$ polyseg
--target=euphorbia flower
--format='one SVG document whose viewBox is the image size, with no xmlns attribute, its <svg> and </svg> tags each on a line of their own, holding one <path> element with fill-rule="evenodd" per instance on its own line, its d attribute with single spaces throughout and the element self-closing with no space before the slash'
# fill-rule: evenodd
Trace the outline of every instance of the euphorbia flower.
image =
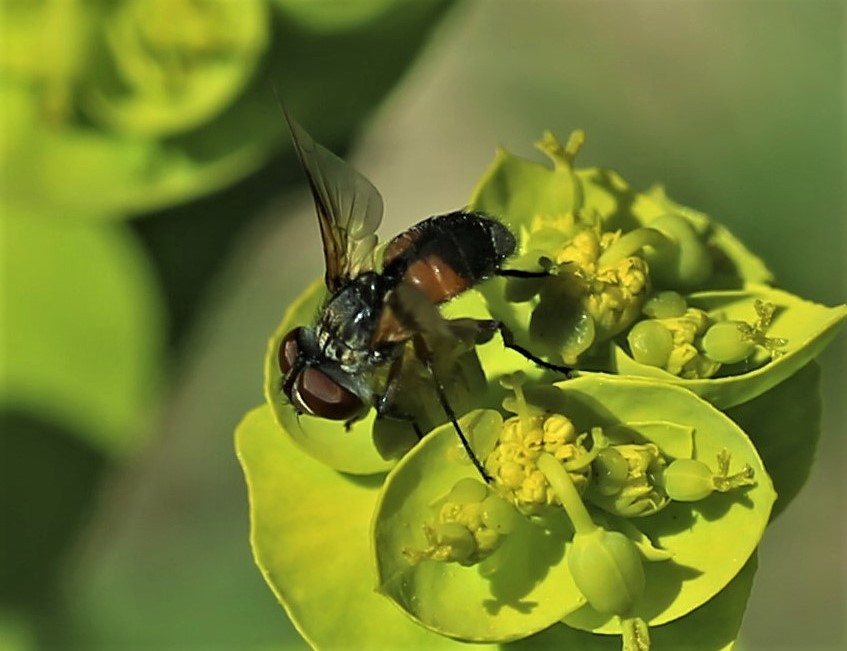
<svg viewBox="0 0 847 651">
<path fill-rule="evenodd" d="M 547 135 L 540 146 L 554 163 L 552 169 L 501 153 L 473 196 L 472 205 L 504 219 L 520 237 L 522 249 L 509 266 L 548 270 L 551 277 L 505 283 L 501 278 L 465 295 L 443 307 L 447 316 L 503 319 L 529 351 L 538 343 L 549 354 L 594 370 L 568 381 L 533 366 L 498 340 L 453 351 L 445 391 L 488 478 L 475 469 L 441 410 L 429 378 L 412 363 L 400 397 L 428 432 L 419 442 L 408 427 L 367 418 L 346 431 L 342 423 L 297 416 L 281 395 L 277 352 L 284 333 L 310 320 L 323 296 L 316 283 L 291 308 L 269 344 L 265 367 L 266 407 L 249 414 L 237 432 L 237 447 L 251 493 L 251 542 L 260 569 L 302 634 L 314 647 L 445 648 L 464 643 L 580 646 L 592 635 L 621 635 L 626 649 L 669 648 L 694 636 L 719 649 L 734 640 L 755 568 L 755 551 L 777 498 L 769 474 L 749 436 L 719 409 L 734 406 L 730 413 L 751 433 L 789 499 L 801 484 L 814 447 L 819 406 L 814 397 L 815 369 L 804 368 L 825 346 L 847 314 L 847 308 L 818 306 L 762 284 L 771 280 L 768 270 L 725 229 L 700 213 L 671 202 L 660 188 L 638 194 L 612 171 L 575 169 L 573 162 L 584 136 L 577 132 L 565 146 Z M 793 446 L 789 458 L 780 449 L 787 441 Z"/>
<path fill-rule="evenodd" d="M 431 534 L 445 500 L 464 482 L 475 479 L 473 466 L 460 460 L 454 432 L 445 425 L 432 432 L 391 471 L 381 492 L 374 521 L 374 538 L 380 589 L 418 623 L 447 636 L 470 641 L 505 641 L 530 635 L 561 621 L 577 628 L 605 633 L 630 632 L 633 617 L 655 627 L 682 617 L 720 592 L 752 555 L 766 525 L 775 496 L 768 475 L 746 435 L 718 411 L 686 390 L 654 382 L 600 377 L 586 377 L 532 390 L 515 387 L 518 414 L 505 421 L 496 411 L 471 412 L 462 422 L 494 478 L 479 503 L 495 494 L 515 506 L 514 515 L 494 550 L 483 555 L 478 548 L 463 551 L 462 559 L 425 553 L 409 554 L 409 550 L 428 550 L 432 545 Z M 733 464 L 751 467 L 756 484 L 706 499 L 718 500 L 711 506 L 666 500 L 652 515 L 622 520 L 592 505 L 592 482 L 603 480 L 592 469 L 598 461 L 595 446 L 615 446 L 596 429 L 613 431 L 617 439 L 628 433 L 631 444 L 652 445 L 673 465 L 673 459 L 713 458 L 729 449 Z M 567 418 L 577 431 L 596 439 L 585 457 L 555 454 L 563 446 L 544 442 L 544 423 Z M 646 559 L 640 551 L 644 536 L 666 553 Z M 526 463 L 519 486 L 505 467 L 517 464 L 516 457 Z M 513 448 L 518 434 L 525 440 L 522 454 L 504 453 L 497 448 Z M 601 577 L 614 575 L 619 562 L 622 582 L 618 586 Z M 720 518 L 702 517 L 700 509 L 722 512 Z M 663 490 L 657 470 L 656 489 Z M 567 434 L 565 442 L 580 438 Z"/>
</svg>

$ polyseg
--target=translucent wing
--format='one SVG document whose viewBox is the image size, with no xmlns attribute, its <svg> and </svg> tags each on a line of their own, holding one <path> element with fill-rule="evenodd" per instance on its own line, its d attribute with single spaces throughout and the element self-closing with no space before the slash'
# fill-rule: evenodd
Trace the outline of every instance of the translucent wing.
<svg viewBox="0 0 847 651">
<path fill-rule="evenodd" d="M 282 108 L 290 130 L 294 146 L 305 172 L 314 198 L 324 249 L 326 266 L 325 281 L 330 292 L 334 292 L 347 280 L 374 268 L 374 251 L 377 241 L 376 230 L 381 222 L 383 211 L 383 200 L 377 189 L 363 176 L 337 156 L 313 140 L 309 134 Z"/>
</svg>

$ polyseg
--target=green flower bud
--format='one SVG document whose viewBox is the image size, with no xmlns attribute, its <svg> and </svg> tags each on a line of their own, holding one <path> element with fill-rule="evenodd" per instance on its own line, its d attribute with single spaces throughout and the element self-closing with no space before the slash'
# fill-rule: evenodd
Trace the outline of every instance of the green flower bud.
<svg viewBox="0 0 847 651">
<path fill-rule="evenodd" d="M 728 364 L 740 362 L 750 356 L 755 348 L 755 344 L 749 339 L 745 338 L 741 321 L 719 321 L 708 328 L 702 339 L 701 344 L 704 351 L 711 359 L 724 364 Z"/>
<path fill-rule="evenodd" d="M 519 516 L 515 509 L 500 497 L 495 495 L 489 495 L 482 503 L 482 519 L 485 526 L 490 530 L 502 534 L 507 534 L 513 531 L 518 522 Z"/>
<path fill-rule="evenodd" d="M 558 254 L 555 259 L 558 264 L 563 265 L 571 264 L 577 273 L 594 273 L 597 269 L 597 262 L 602 252 L 600 229 L 589 226 L 585 226 L 578 230 L 569 242 Z"/>
<path fill-rule="evenodd" d="M 670 498 L 676 501 L 690 502 L 698 501 L 707 497 L 714 491 L 713 474 L 710 468 L 704 463 L 698 460 L 690 459 L 677 459 L 671 463 L 663 475 L 664 487 Z"/>
<path fill-rule="evenodd" d="M 674 348 L 674 339 L 671 331 L 659 321 L 653 319 L 649 319 L 635 324 L 627 335 L 627 340 L 633 358 L 640 363 L 658 367 L 665 367 Z"/>
<path fill-rule="evenodd" d="M 693 459 L 678 459 L 673 461 L 660 476 L 665 490 L 670 499 L 677 501 L 688 502 L 698 501 L 707 497 L 714 491 L 725 492 L 739 487 L 755 485 L 753 468 L 746 464 L 741 471 L 733 475 L 729 475 L 730 455 L 727 450 L 723 450 L 718 456 L 717 462 L 718 468 L 717 472 L 713 472 L 706 463 Z"/>
<path fill-rule="evenodd" d="M 668 504 L 668 498 L 660 488 L 656 486 L 656 476 L 662 472 L 666 464 L 665 460 L 657 446 L 653 443 L 614 445 L 601 451 L 592 463 L 594 481 L 589 484 L 586 496 L 592 503 L 610 513 L 626 517 L 640 517 L 656 513 Z"/>
<path fill-rule="evenodd" d="M 642 312 L 650 318 L 661 319 L 679 317 L 684 315 L 688 307 L 684 297 L 675 291 L 663 291 L 654 295 L 648 299 L 643 308 Z"/>
<path fill-rule="evenodd" d="M 629 332 L 628 339 L 633 357 L 637 361 L 649 364 L 653 361 L 659 361 L 664 355 L 667 344 L 666 336 L 654 325 L 645 325 L 652 323 L 659 324 L 671 334 L 672 345 L 663 364 L 651 364 L 661 368 L 674 375 L 688 379 L 712 377 L 720 368 L 720 363 L 703 354 L 698 347 L 700 339 L 712 323 L 706 311 L 695 308 L 687 308 L 681 316 L 642 321 Z"/>
<path fill-rule="evenodd" d="M 596 339 L 596 323 L 592 317 L 579 303 L 566 293 L 545 288 L 541 295 L 541 300 L 532 313 L 529 325 L 529 333 L 532 340 L 538 345 L 560 355 L 566 364 L 575 365 L 582 354 L 591 348 Z"/>
<path fill-rule="evenodd" d="M 640 257 L 630 256 L 611 267 L 600 268 L 591 285 L 591 289 L 583 303 L 598 325 L 599 339 L 604 340 L 612 337 L 631 325 L 639 315 L 649 286 L 646 262 Z"/>
<path fill-rule="evenodd" d="M 612 495 L 618 493 L 623 487 L 629 475 L 629 464 L 622 454 L 612 446 L 600 451 L 597 458 L 593 463 L 594 478 L 593 489 L 603 495 Z"/>
</svg>

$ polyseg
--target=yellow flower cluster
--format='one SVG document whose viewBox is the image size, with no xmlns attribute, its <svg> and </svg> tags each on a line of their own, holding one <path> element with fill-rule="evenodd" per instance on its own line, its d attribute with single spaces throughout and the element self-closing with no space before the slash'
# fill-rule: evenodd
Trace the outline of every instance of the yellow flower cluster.
<svg viewBox="0 0 847 651">
<path fill-rule="evenodd" d="M 545 451 L 568 467 L 577 466 L 571 477 L 580 490 L 586 485 L 592 456 L 585 447 L 588 434 L 578 434 L 572 422 L 561 414 L 516 416 L 505 421 L 498 444 L 486 460 L 485 467 L 493 479 L 495 489 L 509 502 L 526 514 L 536 514 L 548 505 L 560 505 L 544 474 L 537 468 L 537 458 Z"/>
</svg>

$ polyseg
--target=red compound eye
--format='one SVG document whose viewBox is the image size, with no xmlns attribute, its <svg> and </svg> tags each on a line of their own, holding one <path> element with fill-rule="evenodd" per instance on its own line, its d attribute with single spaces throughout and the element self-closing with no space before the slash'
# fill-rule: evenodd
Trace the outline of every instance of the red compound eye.
<svg viewBox="0 0 847 651">
<path fill-rule="evenodd" d="M 280 345 L 278 353 L 278 359 L 279 367 L 284 377 L 294 366 L 299 353 L 299 349 L 298 338 L 301 328 L 296 328 L 288 333 L 284 338 Z"/>
<path fill-rule="evenodd" d="M 299 374 L 296 383 L 296 392 L 299 399 L 311 414 L 331 420 L 346 420 L 354 416 L 361 411 L 363 404 L 360 398 L 340 385 L 334 380 L 318 369 L 313 367 L 308 367 Z"/>
</svg>

